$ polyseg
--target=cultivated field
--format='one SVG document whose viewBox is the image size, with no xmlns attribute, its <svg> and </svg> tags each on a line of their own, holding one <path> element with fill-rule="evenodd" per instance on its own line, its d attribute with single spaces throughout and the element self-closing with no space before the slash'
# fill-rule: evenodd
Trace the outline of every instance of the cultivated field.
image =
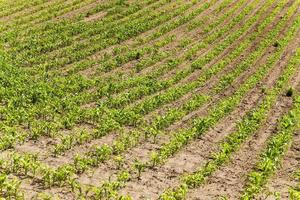
<svg viewBox="0 0 300 200">
<path fill-rule="evenodd" d="M 300 199 L 300 0 L 0 0 L 0 199 L 35 199 L 140 200 L 152 199 L 167 200 L 215 200 L 236 199 L 247 200 Z"/>
</svg>

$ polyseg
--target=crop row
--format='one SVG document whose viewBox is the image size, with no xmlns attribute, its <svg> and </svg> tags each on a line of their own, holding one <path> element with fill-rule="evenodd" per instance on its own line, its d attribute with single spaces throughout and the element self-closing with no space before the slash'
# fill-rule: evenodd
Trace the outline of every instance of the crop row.
<svg viewBox="0 0 300 200">
<path fill-rule="evenodd" d="M 213 73 L 209 70 L 206 71 L 203 76 L 201 76 L 202 80 L 197 80 L 187 84 L 183 85 L 176 86 L 175 88 L 171 88 L 165 92 L 161 94 L 156 95 L 131 107 L 125 108 L 122 113 L 117 109 L 112 110 L 110 115 L 115 117 L 120 124 L 125 125 L 129 122 L 133 125 L 138 124 L 143 115 L 148 113 L 161 106 L 164 104 L 172 102 L 181 97 L 185 94 L 198 87 L 202 85 L 211 77 L 219 71 L 217 70 Z M 166 86 L 172 86 L 176 80 L 180 80 L 181 77 L 185 77 L 189 73 L 191 73 L 189 69 L 185 72 L 182 72 L 169 81 L 172 82 Z M 140 87 L 144 90 L 137 90 L 144 92 L 139 94 L 145 94 L 145 91 L 156 91 L 150 88 L 146 90 L 145 87 Z M 158 84 L 148 85 L 153 87 L 151 88 L 156 88 L 160 89 L 160 87 L 166 85 L 160 85 Z M 221 66 L 217 66 L 221 69 L 226 66 L 224 62 Z M 128 97 L 124 99 L 134 99 L 134 96 Z M 114 102 L 118 100 L 118 98 L 114 98 Z M 92 118 L 100 118 L 98 116 Z M 242 48 L 238 50 L 241 52 Z M 120 98 L 123 99 L 125 98 Z"/>
<path fill-rule="evenodd" d="M 103 81 L 103 85 L 104 84 L 101 88 L 97 90 L 97 95 L 100 97 L 105 96 L 109 96 L 113 93 L 115 93 L 127 88 L 131 88 L 136 86 L 137 85 L 148 85 L 148 83 L 153 81 L 158 77 L 171 70 L 175 67 L 182 63 L 187 55 L 186 53 L 185 55 L 180 57 L 180 58 L 174 60 L 170 59 L 168 63 L 164 65 L 160 66 L 152 71 L 151 74 L 147 74 L 146 76 L 136 76 L 133 78 L 129 78 L 123 81 L 118 80 L 122 77 L 109 77 L 109 80 L 107 80 Z M 153 59 L 145 58 L 146 59 L 140 61 L 137 67 L 138 68 L 143 69 L 153 64 L 161 59 L 161 55 L 165 55 L 164 51 L 160 53 L 158 51 L 158 54 L 155 54 Z M 124 59 L 126 60 L 130 58 L 128 57 L 135 57 L 139 54 L 139 58 L 142 54 L 139 49 L 136 51 L 135 50 L 128 52 L 128 54 Z M 212 24 L 211 28 L 215 26 L 229 16 L 227 12 L 223 17 Z M 164 39 L 163 39 L 159 41 L 159 43 L 164 41 Z M 232 13 L 233 10 L 229 11 Z M 193 47 L 189 45 L 188 47 Z M 100 84 L 101 85 L 98 81 L 98 85 Z M 112 80 L 113 78 L 113 82 L 112 84 Z M 111 65 L 114 66 L 115 64 Z M 194 48 L 196 47 L 195 45 Z"/>
<path fill-rule="evenodd" d="M 295 187 L 290 188 L 289 191 L 290 199 L 293 200 L 299 200 L 300 198 L 300 184 L 298 183 Z M 295 179 L 299 182 L 300 180 L 300 172 L 299 170 L 295 172 Z"/>
<path fill-rule="evenodd" d="M 169 20 L 172 16 L 177 15 L 177 13 L 169 12 L 182 8 L 181 12 L 189 7 L 186 3 L 184 7 L 179 6 L 184 3 L 176 2 L 178 3 L 165 4 L 168 2 L 162 0 L 147 8 L 143 9 L 138 13 L 139 9 L 135 9 L 133 13 L 129 12 L 123 23 L 121 23 L 122 19 L 116 22 L 113 18 L 112 23 L 106 22 L 105 25 L 96 23 L 89 24 L 82 22 L 78 24 L 74 23 L 65 31 L 64 22 L 60 25 L 63 29 L 55 34 L 46 34 L 44 39 L 40 40 L 42 45 L 31 45 L 32 42 L 39 42 L 39 38 L 32 37 L 28 42 L 22 42 L 19 48 L 17 44 L 14 48 L 18 48 L 16 52 L 12 51 L 13 55 L 19 56 L 16 59 L 20 58 L 20 61 L 27 60 L 28 64 L 35 64 L 44 63 L 44 65 L 52 65 L 59 64 L 59 66 L 70 63 L 72 61 L 59 61 L 62 63 L 53 63 L 54 61 L 45 64 L 49 59 L 56 58 L 57 61 L 59 57 L 62 59 L 66 56 L 75 56 L 77 51 L 81 52 L 82 49 L 85 49 L 85 53 L 80 57 L 90 55 L 108 46 L 119 43 L 122 41 L 121 37 L 126 37 L 128 39 L 142 32 L 141 30 L 137 33 L 132 33 L 128 30 L 138 24 L 142 27 L 147 30 L 159 24 L 149 21 L 152 19 L 160 20 L 160 24 L 165 20 Z M 59 42 L 57 41 L 52 44 L 53 39 L 55 35 L 60 35 L 67 40 Z M 59 47 L 58 51 L 49 54 L 53 56 L 47 56 L 46 52 L 51 51 L 57 47 Z M 80 41 L 73 42 L 74 38 L 79 32 L 81 37 Z M 156 10 L 158 6 L 162 7 L 160 11 Z M 88 39 L 84 40 L 83 35 L 84 33 Z M 72 58 L 77 62 L 79 58 Z M 26 52 L 27 46 L 30 47 Z M 171 5 L 177 5 L 175 8 Z M 97 48 L 92 46 L 96 44 Z M 41 56 L 37 55 L 41 54 Z"/>
<path fill-rule="evenodd" d="M 25 1 L 22 1 L 14 2 L 13 7 L 10 3 L 6 2 L 1 2 L 0 7 L 1 12 L 0 16 L 0 20 L 2 18 L 16 13 L 31 7 L 33 6 L 37 6 L 44 3 L 46 1 L 44 0 L 38 0 L 30 1 L 30 2 L 23 0 Z"/>
<path fill-rule="evenodd" d="M 161 159 L 165 159 L 174 154 L 178 149 L 182 145 L 186 145 L 188 140 L 194 137 L 194 132 L 198 136 L 198 132 L 200 134 L 206 130 L 209 125 L 209 122 L 213 123 L 214 118 L 209 116 L 199 120 L 194 120 L 201 123 L 195 125 L 193 129 L 196 132 L 190 131 L 185 132 L 184 131 L 185 135 L 181 134 L 175 135 L 174 140 L 166 145 L 166 148 L 162 148 L 162 152 L 157 153 L 155 152 L 151 154 L 151 163 L 144 163 L 137 161 L 133 164 L 132 169 L 138 172 L 138 178 L 141 172 L 147 167 L 153 167 L 157 165 L 161 162 Z M 115 195 L 114 191 L 124 186 L 125 182 L 124 180 L 118 180 L 115 182 L 108 182 L 103 184 L 98 190 L 99 191 L 108 190 L 107 185 L 112 186 L 110 195 Z M 265 67 L 264 71 L 260 71 L 260 73 L 256 73 L 254 77 L 249 79 L 249 82 L 246 82 L 244 86 L 248 86 L 252 81 L 252 88 L 255 83 L 255 78 L 259 77 L 262 78 L 262 75 L 267 72 Z M 219 110 L 213 108 L 210 115 L 217 116 L 223 112 L 230 112 L 230 109 L 224 105 L 224 107 L 220 106 L 221 112 L 215 112 Z M 183 185 L 179 190 L 174 193 L 170 192 L 163 197 L 168 199 L 169 195 L 176 195 L 176 199 L 180 199 L 180 195 L 182 191 Z M 219 105 L 226 102 L 229 104 L 229 102 L 237 103 L 234 99 L 231 97 L 223 101 Z M 102 197 L 97 195 L 104 193 L 97 192 L 96 199 Z M 128 180 L 134 178 L 130 177 L 128 173 Z M 237 93 L 241 92 L 240 89 Z M 169 150 L 166 150 L 168 146 Z M 125 173 L 121 171 L 120 173 Z"/>
<path fill-rule="evenodd" d="M 192 174 L 184 177 L 180 186 L 174 190 L 169 190 L 164 193 L 161 197 L 163 199 L 182 199 L 186 193 L 188 188 L 193 188 L 197 187 L 209 176 L 221 166 L 224 162 L 228 160 L 233 152 L 237 151 L 240 145 L 254 132 L 261 126 L 266 119 L 266 115 L 269 111 L 292 74 L 296 71 L 299 64 L 299 57 L 298 52 L 294 57 L 278 80 L 275 86 L 272 90 L 268 92 L 262 103 L 256 108 L 249 112 L 243 120 L 236 125 L 236 130 L 232 133 L 226 138 L 225 142 L 220 145 L 221 149 L 219 153 L 214 153 L 212 160 L 207 163 L 201 168 Z M 281 45 L 280 49 L 277 50 L 276 53 L 269 57 L 265 65 L 261 66 L 256 73 L 254 77 L 253 75 L 250 80 L 254 81 L 257 77 L 261 76 L 270 70 L 270 67 L 275 64 L 280 57 L 285 47 L 295 35 L 295 31 L 299 26 L 299 19 L 298 19 L 285 38 L 280 41 Z M 205 121 L 203 119 L 200 121 L 201 127 L 205 125 Z"/>
<path fill-rule="evenodd" d="M 50 176 L 50 179 L 45 177 L 46 180 L 50 181 L 50 182 L 54 180 L 55 181 L 59 183 L 61 179 L 61 178 L 56 177 L 58 176 L 58 174 L 62 175 L 60 174 L 63 173 L 63 175 L 70 173 L 72 172 L 68 171 L 69 169 L 70 171 L 70 168 L 66 166 L 65 166 L 63 167 L 62 167 L 55 171 L 54 175 L 55 174 L 56 175 Z M 102 148 L 102 150 L 98 152 L 102 152 L 101 157 L 99 157 L 97 158 L 100 160 L 106 157 L 103 155 L 107 155 L 108 150 L 106 149 L 105 151 L 105 148 Z M 31 161 L 30 163 L 36 163 L 32 161 Z M 10 164 L 10 166 L 15 166 L 11 164 Z M 66 173 L 61 172 L 63 171 L 67 172 Z M 100 156 L 100 154 L 98 155 Z"/>
<path fill-rule="evenodd" d="M 58 16 L 63 14 L 77 9 L 85 5 L 95 1 L 96 0 L 89 0 L 81 1 L 77 0 L 65 1 L 58 0 L 55 2 L 50 2 L 50 5 L 46 6 L 46 4 L 42 4 L 35 10 L 26 15 L 16 16 L 18 17 L 14 18 L 4 25 L 2 29 L 0 30 L 6 33 L 11 33 L 22 30 L 27 29 L 29 29 L 36 24 L 38 24 L 52 19 Z"/>
<path fill-rule="evenodd" d="M 45 130 L 45 127 L 43 126 L 41 127 L 40 128 L 40 129 Z M 97 112 L 100 112 L 96 110 L 94 110 Z M 33 123 L 31 126 L 32 126 L 35 124 Z M 34 133 L 37 131 L 32 131 Z M 73 104 L 72 103 L 72 105 L 73 105 Z M 49 112 L 48 113 L 49 115 Z M 46 125 L 47 125 L 47 124 L 46 123 Z M 32 127 L 32 128 L 33 128 L 34 127 Z M 47 129 L 47 128 L 46 127 L 46 129 Z M 51 129 L 50 130 L 51 132 Z M 16 138 L 17 138 L 17 137 L 16 136 Z"/>
<path fill-rule="evenodd" d="M 78 133 L 78 137 L 73 137 L 74 135 L 72 137 L 66 136 L 65 139 L 64 137 L 62 141 L 64 141 L 61 143 L 66 143 L 66 145 L 61 144 L 57 145 L 60 147 L 57 149 L 62 149 L 60 148 L 66 149 L 67 146 L 67 149 L 71 147 L 69 146 L 73 143 L 75 144 L 79 142 L 77 141 L 81 141 L 83 140 L 79 138 L 85 137 L 83 138 L 89 138 L 86 140 L 90 140 L 92 135 L 90 134 L 92 133 Z M 74 142 L 69 142 L 72 141 Z"/>
<path fill-rule="evenodd" d="M 21 181 L 15 178 L 9 178 L 7 174 L 3 173 L 1 173 L 0 176 L 0 199 L 3 200 L 7 199 L 9 200 L 14 199 L 19 200 L 24 199 L 23 192 L 20 188 Z"/>
<path fill-rule="evenodd" d="M 107 72 L 128 62 L 133 60 L 137 60 L 144 55 L 156 51 L 156 45 L 151 44 L 142 48 L 138 48 L 131 50 L 126 54 L 124 56 L 116 54 L 119 48 L 122 49 L 122 53 L 124 51 L 122 46 L 114 51 L 114 59 L 107 59 L 101 62 L 92 60 L 84 61 L 83 60 L 84 64 L 80 63 L 80 65 L 84 65 L 84 68 L 88 68 L 98 63 L 102 64 L 96 69 L 99 71 L 103 71 Z M 139 40 L 143 40 L 139 45 L 147 43 L 156 39 L 170 31 L 175 29 L 190 21 L 207 9 L 211 6 L 211 4 L 205 3 L 200 7 L 186 15 L 175 19 L 168 23 L 164 24 L 157 30 L 145 38 Z M 145 61 L 140 61 L 136 66 L 138 72 L 143 69 L 146 64 L 147 60 Z M 160 43 L 165 44 L 162 42 L 168 38 L 162 39 Z M 150 58 L 152 62 L 156 60 Z M 229 3 L 230 1 L 225 2 Z"/>
<path fill-rule="evenodd" d="M 280 120 L 277 134 L 272 137 L 269 142 L 265 150 L 261 155 L 260 159 L 256 165 L 256 168 L 249 174 L 248 178 L 248 182 L 243 195 L 243 199 L 251 199 L 261 190 L 263 185 L 265 184 L 272 173 L 276 170 L 280 163 L 281 159 L 288 148 L 293 138 L 294 133 L 299 129 L 300 112 L 299 105 L 299 97 L 296 97 L 294 101 L 294 108 L 285 116 Z M 291 63 L 288 69 L 290 74 L 297 70 L 296 66 L 299 66 L 300 60 L 299 48 L 298 47 L 295 57 L 289 62 Z M 283 87 L 286 82 L 283 76 L 281 83 L 277 84 Z"/>
<path fill-rule="evenodd" d="M 286 28 L 289 32 L 285 39 L 275 42 L 275 38 L 294 13 L 299 4 L 297 0 L 282 19 L 276 17 L 286 3 L 281 0 L 274 10 L 273 0 L 266 2 L 253 17 L 251 13 L 260 6 L 259 1 L 253 1 L 227 26 L 218 29 L 198 44 L 192 43 L 186 46 L 194 47 L 181 57 L 170 60 L 163 66 L 141 78 L 134 77 L 128 82 L 122 80 L 119 89 L 112 88 L 111 81 L 107 85 L 107 93 L 99 93 L 103 99 L 99 100 L 96 108 L 82 108 L 77 104 L 95 100 L 96 95 L 87 94 L 88 89 L 96 85 L 99 78 L 89 80 L 76 75 L 77 71 L 69 74 L 70 79 L 66 80 L 62 77 L 49 77 L 48 72 L 38 74 L 32 78 L 29 74 L 35 70 L 19 69 L 9 66 L 4 66 L 0 74 L 2 82 L 5 87 L 0 89 L 1 102 L 0 106 L 1 130 L 0 148 L 4 150 L 28 139 L 37 139 L 42 135 L 54 137 L 59 131 L 65 128 L 70 129 L 80 123 L 99 124 L 94 132 L 82 132 L 61 137 L 61 141 L 54 149 L 54 154 L 60 154 L 67 150 L 116 131 L 118 135 L 112 145 L 106 145 L 91 148 L 84 155 L 77 155 L 72 158 L 73 163 L 68 163 L 57 168 L 53 168 L 42 163 L 36 155 L 14 153 L 2 158 L 0 164 L 1 172 L 4 172 L 1 188 L 2 195 L 8 198 L 23 198 L 16 196 L 23 192 L 18 192 L 20 182 L 7 178 L 5 174 L 13 174 L 31 179 L 34 183 L 49 187 L 57 186 L 61 187 L 66 186 L 73 192 L 82 197 L 100 198 L 105 197 L 118 197 L 118 190 L 137 175 L 139 178 L 144 169 L 153 167 L 165 162 L 168 158 L 177 152 L 190 141 L 201 135 L 231 113 L 248 92 L 264 77 L 280 57 L 281 53 L 293 38 L 299 23 L 299 16 L 291 29 Z M 137 160 L 131 165 L 129 170 L 122 170 L 122 153 L 151 137 L 155 141 L 159 134 L 168 134 L 164 130 L 175 122 L 183 119 L 183 117 L 200 108 L 224 90 L 244 73 L 265 54 L 267 47 L 275 43 L 277 48 L 276 53 L 269 55 L 266 65 L 260 67 L 259 71 L 245 81 L 233 95 L 220 100 L 217 104 L 208 110 L 208 115 L 203 117 L 197 117 L 191 128 L 170 135 L 170 140 L 149 156 L 149 161 L 143 162 Z M 147 43 L 160 37 L 184 24 L 192 24 L 193 20 L 212 5 L 205 3 L 201 7 L 182 17 L 180 13 L 189 11 L 195 4 L 187 4 L 172 8 L 164 14 L 171 17 L 165 21 L 156 21 L 158 25 L 146 25 L 141 32 L 133 34 L 116 42 L 117 44 L 136 36 L 146 30 L 159 27 L 157 31 L 138 44 L 136 49 L 139 50 L 139 45 Z M 81 184 L 76 178 L 91 167 L 95 167 L 114 156 L 120 167 L 115 181 L 108 181 L 98 187 Z M 198 89 L 220 72 L 222 76 L 210 95 L 192 95 L 177 109 L 168 110 L 161 116 L 154 118 L 148 126 L 144 117 L 154 111 L 174 102 Z M 138 71 L 170 56 L 158 53 L 148 61 L 146 57 L 157 49 L 146 49 L 142 54 L 134 54 L 133 58 L 141 61 L 142 65 L 137 67 Z M 242 58 L 244 60 L 230 72 L 222 74 L 222 70 L 234 66 L 229 66 L 251 47 L 251 43 L 262 34 L 267 32 L 266 38 L 257 39 L 263 41 L 256 47 L 254 52 Z M 176 193 L 187 192 L 187 186 L 197 187 L 198 176 L 192 174 L 190 179 L 184 179 L 184 183 L 180 189 L 170 191 L 169 197 Z M 244 1 L 239 1 L 236 6 L 220 17 L 214 24 L 220 25 L 242 5 Z M 266 95 L 274 97 L 266 100 L 259 107 L 264 104 L 269 105 L 262 110 L 267 113 L 280 91 L 272 91 Z M 108 59 L 116 63 L 115 68 L 131 61 L 132 57 L 112 57 Z M 250 113 L 242 123 L 252 123 L 265 120 L 264 116 L 256 115 L 254 119 Z M 169 70 L 177 70 L 176 74 L 166 80 L 159 80 L 160 76 Z M 167 37 L 162 39 L 157 48 L 161 47 L 173 41 L 173 37 Z M 86 32 L 82 31 L 69 32 L 69 45 L 78 34 Z M 238 130 L 246 136 L 258 128 L 259 124 L 251 129 Z M 136 87 L 130 91 L 123 91 L 123 86 L 126 82 Z M 226 33 L 233 31 L 219 43 L 215 42 Z M 45 47 L 45 53 L 55 50 L 56 44 L 49 48 Z M 185 83 L 185 79 L 200 74 L 196 79 Z M 270 23 L 275 23 L 276 19 L 280 20 L 276 26 L 270 30 Z M 83 43 L 97 41 L 101 39 L 96 35 L 96 39 L 82 41 Z M 203 54 L 202 50 L 213 44 L 213 48 Z M 126 132 L 126 126 L 134 126 L 134 131 Z M 237 150 L 233 148 L 225 151 L 228 155 Z M 221 165 L 225 154 L 221 154 L 218 164 Z M 139 85 L 137 81 L 147 81 L 148 85 Z M 40 54 L 38 49 L 32 51 L 32 55 Z M 221 4 L 219 8 L 231 4 L 229 0 L 225 4 Z M 250 33 L 251 29 L 256 26 L 257 31 Z M 211 167 L 208 171 L 212 173 L 216 168 Z M 76 96 L 71 95 L 71 91 L 77 91 Z M 109 36 L 109 32 L 103 35 L 102 39 Z M 214 63 L 221 56 L 223 61 Z M 152 16 L 158 20 L 158 12 Z M 206 33 L 215 28 L 210 26 Z M 283 78 L 281 87 L 288 76 Z M 272 10 L 272 14 L 268 16 L 268 10 Z M 160 26 L 160 22 L 168 22 L 164 25 Z M 146 24 L 151 17 L 144 19 Z M 128 195 L 122 199 L 131 199 Z M 27 85 L 28 92 L 23 92 Z M 78 61 L 89 56 L 80 57 Z M 121 52 L 117 55 L 127 55 Z M 78 50 L 85 51 L 86 47 Z M 133 52 L 128 48 L 127 53 Z M 109 61 L 106 66 L 111 67 Z M 50 103 L 49 98 L 55 100 Z M 62 60 L 66 55 L 61 55 Z M 166 4 L 167 7 L 174 4 Z M 56 47 L 65 46 L 60 44 Z"/>
<path fill-rule="evenodd" d="M 142 9 L 144 3 L 150 3 L 154 2 L 150 0 L 142 3 L 135 3 L 129 7 L 124 11 L 120 12 L 112 13 L 104 19 L 100 21 L 95 24 L 91 23 L 78 22 L 74 22 L 69 20 L 61 20 L 52 22 L 42 23 L 41 25 L 37 25 L 28 30 L 31 34 L 25 33 L 18 31 L 18 35 L 14 37 L 10 38 L 5 39 L 8 40 L 11 47 L 13 47 L 13 51 L 18 53 L 22 52 L 26 54 L 27 51 L 31 51 L 35 52 L 35 56 L 39 56 L 39 54 L 47 52 L 57 48 L 60 48 L 66 45 L 70 45 L 73 41 L 72 42 L 73 37 L 78 38 L 78 35 L 89 29 L 99 27 L 107 28 L 118 20 L 131 15 L 138 11 Z M 107 9 L 111 7 L 115 7 L 116 2 L 114 1 L 111 3 L 100 4 L 102 9 Z M 61 41 L 54 41 L 55 37 L 63 39 Z M 35 50 L 37 47 L 41 51 Z M 16 32 L 16 30 L 13 31 Z"/>
</svg>

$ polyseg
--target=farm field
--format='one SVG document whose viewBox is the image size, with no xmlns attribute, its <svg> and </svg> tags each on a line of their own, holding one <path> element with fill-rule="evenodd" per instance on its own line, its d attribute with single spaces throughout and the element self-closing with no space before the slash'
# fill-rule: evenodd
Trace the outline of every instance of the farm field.
<svg viewBox="0 0 300 200">
<path fill-rule="evenodd" d="M 0 0 L 0 200 L 76 200 L 185 200 L 264 200 L 283 199 L 300 200 L 300 0 L 13 0 Z"/>
</svg>

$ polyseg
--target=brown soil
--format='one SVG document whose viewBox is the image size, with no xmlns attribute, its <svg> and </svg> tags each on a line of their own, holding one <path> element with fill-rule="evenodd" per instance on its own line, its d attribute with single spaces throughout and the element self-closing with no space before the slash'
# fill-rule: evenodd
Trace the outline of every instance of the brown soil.
<svg viewBox="0 0 300 200">
<path fill-rule="evenodd" d="M 99 13 L 92 15 L 86 18 L 85 19 L 86 22 L 96 21 L 106 16 L 107 13 L 105 12 L 99 12 Z"/>
</svg>

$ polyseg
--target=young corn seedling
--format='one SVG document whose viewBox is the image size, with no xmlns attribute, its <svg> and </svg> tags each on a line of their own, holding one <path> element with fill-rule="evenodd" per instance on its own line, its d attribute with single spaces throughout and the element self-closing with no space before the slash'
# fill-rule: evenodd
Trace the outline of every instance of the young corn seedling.
<svg viewBox="0 0 300 200">
<path fill-rule="evenodd" d="M 146 166 L 145 165 L 145 164 L 140 161 L 136 159 L 134 162 L 133 168 L 134 166 L 134 168 L 137 172 L 137 177 L 140 181 L 141 174 L 144 170 Z"/>
</svg>

